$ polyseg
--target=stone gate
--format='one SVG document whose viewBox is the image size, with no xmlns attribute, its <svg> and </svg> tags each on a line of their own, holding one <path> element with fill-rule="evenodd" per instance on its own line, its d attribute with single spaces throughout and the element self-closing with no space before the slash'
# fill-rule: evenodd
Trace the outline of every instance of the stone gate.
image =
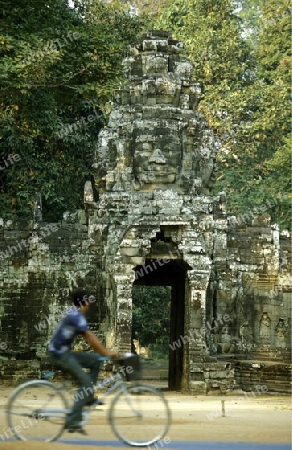
<svg viewBox="0 0 292 450">
<path fill-rule="evenodd" d="M 235 273 L 244 278 L 240 266 L 233 270 L 227 259 L 227 222 L 224 194 L 214 197 L 211 192 L 215 171 L 216 146 L 214 136 L 197 110 L 202 90 L 192 79 L 192 64 L 181 56 L 182 42 L 172 40 L 170 33 L 155 31 L 148 34 L 140 43 L 131 46 L 130 55 L 124 60 L 126 81 L 116 95 L 108 126 L 100 132 L 94 164 L 98 198 L 87 202 L 90 228 L 98 227 L 99 238 L 103 243 L 103 265 L 106 301 L 110 310 L 115 312 L 115 342 L 122 351 L 131 349 L 132 284 L 153 284 L 170 285 L 172 289 L 170 342 L 181 340 L 181 346 L 169 353 L 169 386 L 174 389 L 204 387 L 210 371 L 222 371 L 225 384 L 233 381 L 228 363 L 224 369 L 213 364 L 219 350 L 225 357 L 237 350 L 241 352 L 249 339 L 246 335 L 244 313 L 240 310 L 240 300 L 234 305 L 236 293 L 231 291 Z M 198 364 L 209 362 L 210 368 L 198 370 Z M 287 322 L 287 304 L 285 314 Z"/>
<path fill-rule="evenodd" d="M 290 329 L 291 315 L 291 241 L 289 232 L 280 233 L 276 225 L 271 224 L 268 214 L 257 215 L 249 214 L 242 220 L 227 216 L 224 192 L 214 197 L 212 190 L 216 169 L 216 144 L 213 134 L 198 111 L 201 94 L 201 86 L 192 80 L 192 64 L 181 56 L 183 45 L 166 32 L 152 31 L 138 44 L 132 45 L 125 61 L 125 81 L 116 94 L 108 124 L 99 134 L 94 161 L 95 185 L 87 181 L 84 192 L 84 209 L 73 214 L 66 213 L 61 223 L 56 224 L 0 222 L 0 264 L 1 306 L 0 341 L 7 346 L 0 349 L 1 378 L 15 381 L 40 374 L 44 366 L 47 341 L 66 306 L 69 291 L 78 286 L 89 288 L 99 300 L 90 317 L 91 325 L 108 347 L 114 347 L 123 352 L 131 350 L 132 319 L 132 290 L 135 285 L 162 285 L 171 287 L 171 298 L 169 350 L 169 388 L 199 393 L 214 391 L 226 392 L 238 387 L 251 391 L 255 384 L 267 385 L 270 391 L 288 392 L 290 388 L 291 360 Z M 56 227 L 47 233 L 44 227 Z"/>
</svg>

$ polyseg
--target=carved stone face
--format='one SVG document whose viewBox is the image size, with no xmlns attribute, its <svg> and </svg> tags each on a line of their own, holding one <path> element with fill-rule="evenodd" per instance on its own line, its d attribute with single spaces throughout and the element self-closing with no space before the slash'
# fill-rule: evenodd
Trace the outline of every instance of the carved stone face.
<svg viewBox="0 0 292 450">
<path fill-rule="evenodd" d="M 138 138 L 135 145 L 133 169 L 135 180 L 135 185 L 136 189 L 149 189 L 175 183 L 178 175 L 180 173 L 181 159 L 181 153 L 182 151 L 178 136 L 168 135 L 156 137 L 150 136 L 146 136 Z"/>
<path fill-rule="evenodd" d="M 278 328 L 284 328 L 285 323 L 284 325 L 284 319 L 280 318 L 277 325 Z"/>
</svg>

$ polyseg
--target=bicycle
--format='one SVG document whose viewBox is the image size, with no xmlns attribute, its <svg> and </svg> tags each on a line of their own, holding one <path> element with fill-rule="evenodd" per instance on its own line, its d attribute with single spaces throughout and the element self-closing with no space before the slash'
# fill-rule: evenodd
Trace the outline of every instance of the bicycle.
<svg viewBox="0 0 292 450">
<path fill-rule="evenodd" d="M 117 360 L 113 360 L 124 367 L 110 377 L 97 384 L 94 388 L 97 389 L 113 383 L 98 399 L 98 404 L 104 404 L 104 399 L 115 392 L 115 394 L 111 400 L 108 413 L 108 420 L 114 433 L 118 439 L 129 445 L 138 447 L 149 446 L 162 439 L 166 434 L 170 424 L 171 416 L 167 401 L 162 393 L 150 385 L 141 383 L 141 362 L 139 357 L 131 354 Z M 59 438 L 64 430 L 66 414 L 70 411 L 68 401 L 64 394 L 67 382 L 57 385 L 48 380 L 33 380 L 25 382 L 16 388 L 8 398 L 7 413 L 8 424 L 15 437 L 20 440 L 36 440 L 50 442 Z M 83 408 L 82 427 L 88 423 L 90 414 L 98 407 L 94 404 Z M 113 358 L 99 357 L 103 361 L 107 361 Z"/>
</svg>

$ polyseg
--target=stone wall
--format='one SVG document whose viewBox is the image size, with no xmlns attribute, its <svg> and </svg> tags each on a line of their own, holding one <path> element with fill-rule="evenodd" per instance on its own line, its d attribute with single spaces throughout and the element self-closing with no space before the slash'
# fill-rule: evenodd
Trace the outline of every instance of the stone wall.
<svg viewBox="0 0 292 450">
<path fill-rule="evenodd" d="M 61 223 L 49 224 L 42 223 L 1 221 L 0 262 L 1 308 L 0 331 L 0 372 L 3 378 L 14 380 L 20 378 L 27 378 L 27 373 L 34 374 L 39 373 L 46 359 L 46 350 L 48 341 L 56 325 L 71 304 L 69 294 L 73 289 L 79 286 L 87 287 L 97 300 L 92 306 L 89 318 L 90 325 L 99 335 L 101 339 L 105 342 L 110 329 L 106 307 L 103 300 L 100 263 L 97 257 L 96 250 L 91 251 L 92 241 L 88 234 L 85 211 L 78 211 L 73 216 L 67 215 Z"/>
<path fill-rule="evenodd" d="M 1 233 L 1 342 L 0 369 L 2 383 L 15 384 L 22 380 L 41 377 L 42 373 L 50 369 L 46 360 L 46 345 L 56 323 L 69 306 L 68 299 L 69 291 L 79 285 L 87 285 L 99 300 L 90 317 L 90 323 L 103 341 L 109 345 L 113 343 L 116 329 L 112 324 L 115 313 L 113 305 L 106 305 L 104 301 L 103 276 L 100 259 L 100 243 L 92 237 L 92 227 L 87 225 L 85 211 L 80 211 L 73 217 L 68 216 L 59 224 L 36 224 L 21 222 L 2 222 Z M 287 320 L 291 303 L 291 241 L 286 232 L 279 236 L 278 257 L 274 265 L 277 269 L 273 276 L 266 273 L 267 260 L 264 255 L 266 250 L 269 257 L 276 244 L 271 240 L 275 230 L 268 223 L 261 228 L 255 223 L 227 230 L 228 246 L 215 262 L 218 276 L 216 301 L 217 317 L 216 350 L 209 343 L 208 324 L 214 314 L 214 290 L 214 268 L 211 275 L 207 293 L 206 332 L 206 343 L 209 348 L 209 354 L 215 356 L 220 365 L 213 362 L 199 362 L 195 353 L 189 367 L 189 390 L 194 393 L 225 393 L 237 387 L 251 390 L 255 383 L 266 384 L 271 392 L 289 392 L 290 364 L 289 333 L 285 332 L 285 345 L 276 346 L 276 329 L 280 316 Z M 260 335 L 260 318 L 265 309 L 271 319 L 270 342 L 262 342 Z M 123 240 L 120 247 L 125 258 L 137 258 L 137 242 Z M 168 248 L 168 253 L 152 245 L 150 257 L 157 258 L 172 254 L 177 257 L 176 250 Z M 223 325 L 228 325 L 228 339 L 221 343 Z M 180 231 L 174 228 L 169 235 L 177 242 Z M 252 251 L 251 236 L 257 249 L 256 257 Z M 187 347 L 189 343 L 187 337 L 198 336 L 184 332 Z M 138 269 L 137 281 L 146 273 Z M 240 254 L 244 248 L 244 260 L 240 261 Z M 124 344 L 128 350 L 130 344 L 129 339 Z M 18 245 L 24 239 L 28 245 Z M 142 263 L 139 258 L 134 264 Z M 228 321 L 224 323 L 225 314 Z"/>
<path fill-rule="evenodd" d="M 221 324 L 220 330 L 221 334 L 215 334 L 217 341 L 221 339 L 220 345 L 216 342 L 218 349 L 223 354 L 227 355 L 235 352 L 239 355 L 254 354 L 263 358 L 271 356 L 281 360 L 289 360 L 290 351 L 291 289 L 291 241 L 286 232 L 280 234 L 276 226 L 271 226 L 269 216 L 265 215 L 255 218 L 254 222 L 234 227 L 228 227 L 227 234 L 226 257 L 222 262 L 215 261 L 208 294 L 209 300 L 209 307 L 208 314 L 212 316 L 212 308 L 216 308 L 217 314 L 230 314 L 230 320 L 225 325 Z M 222 342 L 222 332 L 224 328 L 225 337 Z"/>
<path fill-rule="evenodd" d="M 68 306 L 69 291 L 79 286 L 88 288 L 97 299 L 89 319 L 93 328 L 107 346 L 123 352 L 132 350 L 132 289 L 134 284 L 171 286 L 169 373 L 169 388 L 206 393 L 218 390 L 223 393 L 241 385 L 245 386 L 255 364 L 259 360 L 260 368 L 278 365 L 274 375 L 281 373 L 284 389 L 287 389 L 291 348 L 290 339 L 291 317 L 291 241 L 289 233 L 280 234 L 276 226 L 270 224 L 268 214 L 239 222 L 226 215 L 226 194 L 212 195 L 216 164 L 216 148 L 214 136 L 197 110 L 202 88 L 191 78 L 192 64 L 181 56 L 183 46 L 166 32 L 153 31 L 132 47 L 125 61 L 125 81 L 115 97 L 108 125 L 99 134 L 94 162 L 96 197 L 90 181 L 85 184 L 84 210 L 64 215 L 64 220 L 57 224 L 1 222 L 0 254 L 1 312 L 0 340 L 6 348 L 0 347 L 2 377 L 18 379 L 40 373 L 46 363 L 45 354 L 46 343 L 56 324 Z M 277 386 L 271 370 L 265 370 L 264 380 L 269 380 L 271 391 Z M 21 361 L 32 361 L 29 366 Z"/>
</svg>

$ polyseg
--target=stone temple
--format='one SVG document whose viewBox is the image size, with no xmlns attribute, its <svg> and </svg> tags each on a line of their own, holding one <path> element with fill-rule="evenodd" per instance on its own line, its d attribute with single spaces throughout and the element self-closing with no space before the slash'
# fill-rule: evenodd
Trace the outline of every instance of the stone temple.
<svg viewBox="0 0 292 450">
<path fill-rule="evenodd" d="M 2 297 L 0 305 L 2 311 L 0 340 L 8 345 L 0 354 L 0 369 L 3 379 L 16 381 L 40 373 L 46 365 L 45 345 L 66 304 L 69 291 L 78 286 L 87 286 L 99 300 L 90 317 L 91 323 L 107 346 L 118 348 L 121 353 L 132 349 L 132 286 L 170 286 L 171 292 L 168 381 L 169 388 L 197 393 L 219 392 L 224 393 L 237 388 L 252 390 L 255 385 L 265 385 L 270 392 L 290 392 L 291 263 L 291 240 L 288 232 L 280 233 L 277 225 L 272 225 L 268 214 L 255 215 L 249 212 L 241 220 L 227 215 L 225 193 L 213 196 L 212 189 L 216 174 L 216 140 L 197 109 L 202 93 L 200 85 L 192 80 L 192 64 L 181 56 L 183 45 L 166 32 L 152 31 L 137 44 L 132 45 L 125 61 L 125 81 L 116 94 L 108 124 L 99 134 L 94 161 L 95 187 L 87 181 L 84 192 L 84 210 L 64 215 L 64 220 L 46 234 L 49 225 L 38 222 L 23 224 L 2 221 L 0 258 Z M 29 239 L 29 247 L 3 258 L 19 239 Z"/>
</svg>

